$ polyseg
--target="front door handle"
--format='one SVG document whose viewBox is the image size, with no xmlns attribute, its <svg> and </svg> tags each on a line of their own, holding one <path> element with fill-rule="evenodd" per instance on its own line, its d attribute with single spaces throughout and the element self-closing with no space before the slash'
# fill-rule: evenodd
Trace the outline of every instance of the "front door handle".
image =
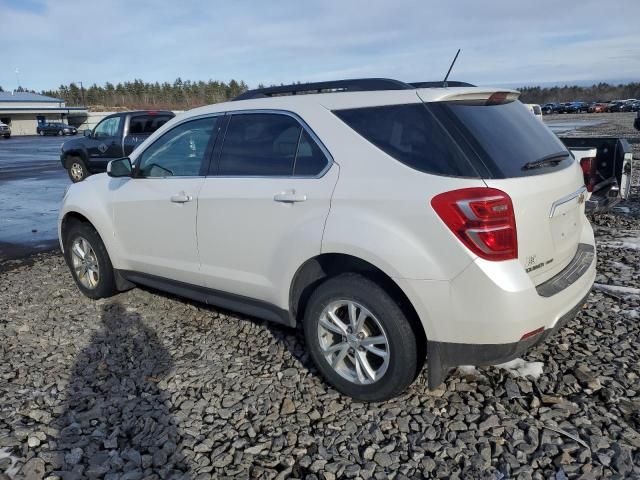
<svg viewBox="0 0 640 480">
<path fill-rule="evenodd" d="M 180 193 L 172 195 L 170 199 L 172 203 L 184 203 L 189 202 L 194 198 L 190 195 L 188 195 L 184 192 L 180 192 Z"/>
<path fill-rule="evenodd" d="M 282 192 L 274 195 L 274 201 L 278 202 L 289 203 L 303 202 L 307 199 L 306 195 L 298 194 L 294 191 L 290 192 Z"/>
</svg>

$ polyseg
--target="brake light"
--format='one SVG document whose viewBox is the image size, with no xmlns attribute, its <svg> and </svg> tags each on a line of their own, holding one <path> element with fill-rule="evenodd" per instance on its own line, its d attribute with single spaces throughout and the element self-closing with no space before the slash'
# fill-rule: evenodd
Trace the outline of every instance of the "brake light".
<svg viewBox="0 0 640 480">
<path fill-rule="evenodd" d="M 514 210 L 510 197 L 503 191 L 491 188 L 466 188 L 438 194 L 431 201 L 431 205 L 442 220 L 458 239 L 474 253 L 484 259 L 496 261 L 513 259 L 517 258 L 517 235 Z"/>
<path fill-rule="evenodd" d="M 585 157 L 580 160 L 580 165 L 582 169 L 584 177 L 584 182 L 588 192 L 592 192 L 596 182 L 596 158 L 592 157 Z"/>
<path fill-rule="evenodd" d="M 505 103 L 506 103 L 508 96 L 509 92 L 495 92 L 486 100 L 485 105 L 489 106 L 490 105 L 499 105 Z"/>
</svg>

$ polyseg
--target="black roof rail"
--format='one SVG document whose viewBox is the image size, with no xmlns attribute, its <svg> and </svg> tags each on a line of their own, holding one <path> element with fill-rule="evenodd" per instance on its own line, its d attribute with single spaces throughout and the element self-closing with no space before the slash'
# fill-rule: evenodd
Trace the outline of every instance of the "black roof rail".
<svg viewBox="0 0 640 480">
<path fill-rule="evenodd" d="M 425 82 L 412 82 L 408 84 L 414 88 L 444 88 L 446 82 L 446 86 L 451 87 L 473 87 L 477 86 L 466 82 L 458 81 L 446 81 L 448 82 L 440 81 L 427 81 Z"/>
<path fill-rule="evenodd" d="M 396 90 L 403 90 L 417 88 L 406 83 L 397 80 L 382 78 L 366 78 L 362 79 L 355 79 L 296 84 L 262 88 L 247 91 L 234 98 L 233 100 L 243 100 L 261 98 L 283 95 L 295 95 L 299 93 L 321 93 L 325 91 L 350 92 L 361 91 Z"/>
</svg>

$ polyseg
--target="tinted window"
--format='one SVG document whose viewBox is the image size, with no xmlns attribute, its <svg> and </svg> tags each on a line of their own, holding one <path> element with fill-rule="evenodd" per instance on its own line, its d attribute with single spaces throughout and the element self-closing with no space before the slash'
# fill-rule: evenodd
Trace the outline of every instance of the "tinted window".
<svg viewBox="0 0 640 480">
<path fill-rule="evenodd" d="M 129 129 L 129 134 L 133 135 L 138 134 L 144 134 L 148 135 L 154 132 L 172 118 L 171 116 L 163 115 L 143 115 L 130 118 Z"/>
<path fill-rule="evenodd" d="M 95 128 L 94 135 L 96 138 L 100 138 L 117 136 L 120 128 L 121 117 L 113 117 L 102 120 Z"/>
<path fill-rule="evenodd" d="M 424 104 L 411 104 L 373 107 L 333 111 L 339 118 L 370 142 L 395 159 L 411 167 L 423 172 L 446 175 L 472 177 L 477 176 L 476 172 L 460 149 L 444 129 L 436 118 Z"/>
<path fill-rule="evenodd" d="M 286 115 L 272 114 L 236 114 L 231 117 L 226 133 L 219 163 L 219 175 L 248 176 L 285 176 L 292 175 L 294 162 L 301 126 L 295 119 Z"/>
<path fill-rule="evenodd" d="M 532 115 L 521 102 L 515 101 L 510 103 L 495 105 L 474 105 L 455 103 L 433 103 L 428 106 L 435 114 L 450 119 L 456 136 L 461 141 L 468 141 L 493 178 L 507 178 L 546 173 L 569 165 L 573 160 L 563 143 L 542 123 Z M 556 164 L 541 168 L 531 169 L 523 169 L 524 164 L 557 154 L 566 154 L 566 159 Z"/>
<path fill-rule="evenodd" d="M 218 117 L 190 121 L 179 125 L 164 134 L 144 151 L 137 160 L 139 166 L 139 175 L 143 177 L 192 176 L 200 175 L 201 165 L 206 156 L 207 148 Z"/>
<path fill-rule="evenodd" d="M 299 176 L 315 176 L 321 173 L 327 164 L 328 162 L 323 152 L 306 131 L 303 130 L 297 150 L 297 154 L 295 162 L 294 175 Z"/>
</svg>

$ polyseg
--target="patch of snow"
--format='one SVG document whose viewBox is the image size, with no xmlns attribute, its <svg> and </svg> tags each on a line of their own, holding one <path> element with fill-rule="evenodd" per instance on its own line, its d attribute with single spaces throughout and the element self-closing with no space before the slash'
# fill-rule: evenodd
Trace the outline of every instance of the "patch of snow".
<svg viewBox="0 0 640 480">
<path fill-rule="evenodd" d="M 519 377 L 532 377 L 537 380 L 542 375 L 544 367 L 544 362 L 527 362 L 520 358 L 517 358 L 512 361 L 497 365 L 494 366 L 508 371 L 514 376 Z"/>
<path fill-rule="evenodd" d="M 610 261 L 609 264 L 614 267 L 623 270 L 628 270 L 633 268 L 629 265 L 616 261 Z"/>
<path fill-rule="evenodd" d="M 596 289 L 603 290 L 615 293 L 620 293 L 632 295 L 640 295 L 640 289 L 638 288 L 629 287 L 613 285 L 594 283 L 593 286 Z"/>
<path fill-rule="evenodd" d="M 623 249 L 640 250 L 640 237 L 630 237 L 623 240 L 608 241 L 598 242 L 598 247 L 610 248 L 615 249 Z"/>
<path fill-rule="evenodd" d="M 9 478 L 14 478 L 19 470 L 19 465 L 18 461 L 19 459 L 11 454 L 12 449 L 8 447 L 0 448 L 0 460 L 7 458 L 11 461 L 11 466 L 7 468 L 4 472 Z"/>
<path fill-rule="evenodd" d="M 630 209 L 629 207 L 621 206 L 617 206 L 612 208 L 612 210 L 616 212 L 626 213 L 630 213 Z"/>
<path fill-rule="evenodd" d="M 459 366 L 456 368 L 460 371 L 459 372 L 465 375 L 475 375 L 478 373 L 476 367 L 472 365 L 462 365 L 464 366 Z"/>
</svg>

